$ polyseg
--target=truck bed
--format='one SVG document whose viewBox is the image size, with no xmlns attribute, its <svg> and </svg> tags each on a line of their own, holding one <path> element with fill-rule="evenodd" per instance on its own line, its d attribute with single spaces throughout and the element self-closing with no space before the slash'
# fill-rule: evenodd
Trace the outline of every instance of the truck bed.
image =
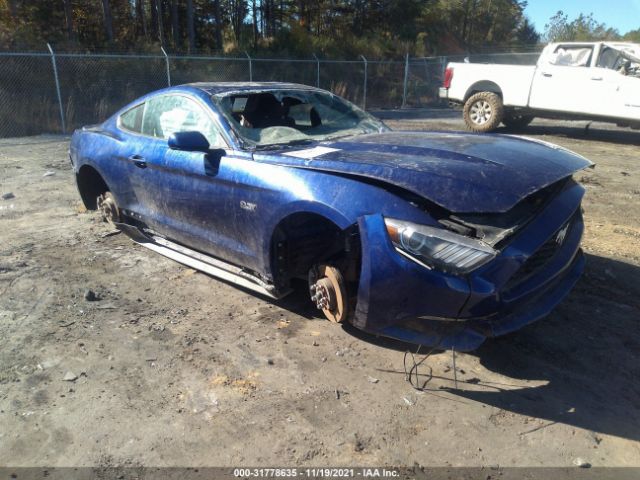
<svg viewBox="0 0 640 480">
<path fill-rule="evenodd" d="M 448 68 L 453 68 L 453 79 L 451 87 L 448 91 L 448 97 L 450 101 L 462 103 L 471 95 L 476 92 L 493 89 L 486 87 L 493 82 L 502 92 L 503 101 L 506 106 L 527 107 L 531 86 L 536 68 L 536 66 L 531 66 L 496 64 L 449 63 Z"/>
</svg>

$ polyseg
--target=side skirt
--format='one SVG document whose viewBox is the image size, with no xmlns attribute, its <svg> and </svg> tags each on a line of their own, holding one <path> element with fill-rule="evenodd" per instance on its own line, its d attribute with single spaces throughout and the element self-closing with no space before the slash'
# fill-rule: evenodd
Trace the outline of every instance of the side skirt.
<svg viewBox="0 0 640 480">
<path fill-rule="evenodd" d="M 137 243 L 173 260 L 237 286 L 247 289 L 277 300 L 289 294 L 291 290 L 277 291 L 275 287 L 239 267 L 190 249 L 184 246 L 160 237 L 146 234 L 136 227 L 121 222 L 115 225 Z"/>
</svg>

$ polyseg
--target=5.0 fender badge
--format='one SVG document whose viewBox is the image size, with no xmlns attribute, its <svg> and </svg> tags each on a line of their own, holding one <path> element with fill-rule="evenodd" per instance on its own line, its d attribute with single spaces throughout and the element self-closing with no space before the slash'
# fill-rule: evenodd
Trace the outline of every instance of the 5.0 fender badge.
<svg viewBox="0 0 640 480">
<path fill-rule="evenodd" d="M 246 202 L 248 201 L 241 200 L 240 203 L 240 207 L 245 210 L 253 212 L 254 211 L 257 209 L 257 204 L 250 202 Z"/>
</svg>

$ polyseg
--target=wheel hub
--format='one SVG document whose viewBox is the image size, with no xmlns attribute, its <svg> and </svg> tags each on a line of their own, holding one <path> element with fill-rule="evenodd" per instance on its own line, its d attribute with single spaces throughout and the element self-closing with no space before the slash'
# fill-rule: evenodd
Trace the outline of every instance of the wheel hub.
<svg viewBox="0 0 640 480">
<path fill-rule="evenodd" d="M 473 122 L 480 125 L 485 123 L 491 118 L 492 112 L 491 107 L 488 102 L 484 101 L 479 101 L 474 104 L 471 108 L 470 116 Z"/>
<path fill-rule="evenodd" d="M 325 309 L 334 310 L 336 306 L 336 299 L 335 290 L 331 282 L 328 278 L 323 278 L 310 286 L 311 297 L 318 309 L 323 310 Z"/>
<path fill-rule="evenodd" d="M 102 216 L 103 220 L 113 225 L 119 221 L 119 213 L 118 208 L 113 197 L 109 191 L 104 194 L 99 196 L 97 202 L 97 206 Z"/>
<path fill-rule="evenodd" d="M 324 314 L 330 321 L 338 323 L 342 322 L 346 319 L 348 312 L 348 300 L 345 283 L 339 270 L 335 267 L 327 265 L 320 265 L 310 270 L 309 276 L 309 288 L 311 299 L 319 310 L 322 310 Z"/>
</svg>

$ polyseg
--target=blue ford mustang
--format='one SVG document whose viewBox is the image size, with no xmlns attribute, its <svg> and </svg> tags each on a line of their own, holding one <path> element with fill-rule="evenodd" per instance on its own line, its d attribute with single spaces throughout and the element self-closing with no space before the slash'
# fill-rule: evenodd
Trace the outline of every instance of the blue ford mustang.
<svg viewBox="0 0 640 480">
<path fill-rule="evenodd" d="M 287 294 L 296 281 L 308 282 L 311 299 L 330 321 L 348 322 L 365 331 L 418 344 L 469 350 L 476 348 L 488 337 L 506 334 L 546 315 L 567 295 L 583 270 L 584 260 L 579 244 L 584 229 L 580 205 L 584 190 L 571 176 L 592 163 L 578 155 L 551 144 L 508 136 L 434 132 L 392 132 L 383 123 L 329 92 L 301 85 L 278 83 L 199 83 L 159 90 L 131 103 L 103 123 L 75 131 L 69 150 L 81 198 L 88 209 L 95 209 L 139 243 L 169 257 L 237 285 L 277 299 Z"/>
</svg>

